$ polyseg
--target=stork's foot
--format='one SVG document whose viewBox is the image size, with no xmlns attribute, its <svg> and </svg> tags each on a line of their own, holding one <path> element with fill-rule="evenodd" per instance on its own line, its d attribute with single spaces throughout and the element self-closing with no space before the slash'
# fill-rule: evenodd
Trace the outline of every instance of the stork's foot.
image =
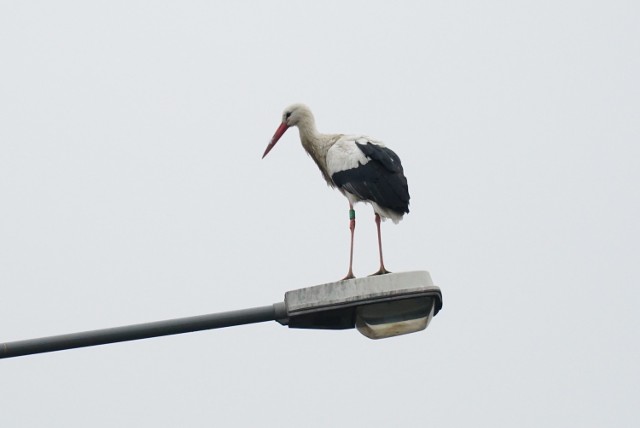
<svg viewBox="0 0 640 428">
<path fill-rule="evenodd" d="M 378 271 L 368 276 L 374 276 L 387 274 L 391 273 L 391 272 L 387 270 L 383 267 L 381 267 Z"/>
<path fill-rule="evenodd" d="M 349 271 L 347 275 L 343 278 L 340 280 L 343 281 L 351 279 L 354 279 L 355 277 L 352 271 Z"/>
</svg>

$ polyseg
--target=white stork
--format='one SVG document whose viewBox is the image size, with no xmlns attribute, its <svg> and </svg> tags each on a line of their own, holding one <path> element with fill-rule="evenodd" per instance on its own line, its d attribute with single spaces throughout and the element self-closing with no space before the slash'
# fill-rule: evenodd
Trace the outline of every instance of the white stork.
<svg viewBox="0 0 640 428">
<path fill-rule="evenodd" d="M 348 199 L 351 237 L 349 265 L 349 269 L 345 279 L 355 278 L 352 270 L 355 221 L 354 203 L 361 201 L 370 203 L 373 207 L 378 237 L 380 268 L 374 275 L 388 273 L 383 262 L 380 228 L 380 220 L 388 218 L 397 224 L 409 210 L 410 197 L 407 182 L 399 157 L 381 142 L 362 135 L 322 134 L 317 131 L 313 115 L 309 108 L 302 104 L 293 104 L 283 112 L 282 121 L 263 154 L 263 158 L 268 154 L 289 127 L 298 126 L 302 146 L 316 163 L 328 185 L 337 188 Z"/>
</svg>

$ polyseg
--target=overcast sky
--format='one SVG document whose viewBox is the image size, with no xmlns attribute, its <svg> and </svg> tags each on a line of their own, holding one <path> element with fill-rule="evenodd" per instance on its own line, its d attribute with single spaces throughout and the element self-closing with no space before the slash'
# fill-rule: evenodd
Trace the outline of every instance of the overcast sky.
<svg viewBox="0 0 640 428">
<path fill-rule="evenodd" d="M 293 331 L 272 322 L 0 361 L 0 419 L 6 427 L 200 427 L 223 426 L 572 427 L 633 426 L 639 420 L 640 374 L 639 287 L 640 219 L 640 7 L 635 1 L 339 2 L 90 1 L 26 2 L 1 1 L 0 12 L 0 342 L 266 305 L 281 301 L 288 290 L 334 281 L 345 275 L 348 261 L 348 204 L 343 196 L 327 187 L 291 130 L 265 160 L 260 158 L 287 105 L 301 101 L 313 108 L 320 131 L 368 134 L 383 141 L 401 156 L 411 191 L 411 212 L 399 225 L 383 224 L 386 266 L 393 271 L 428 270 L 444 295 L 444 308 L 423 333 L 372 342 L 354 331 Z M 354 272 L 362 277 L 378 269 L 372 208 L 358 204 Z"/>
</svg>

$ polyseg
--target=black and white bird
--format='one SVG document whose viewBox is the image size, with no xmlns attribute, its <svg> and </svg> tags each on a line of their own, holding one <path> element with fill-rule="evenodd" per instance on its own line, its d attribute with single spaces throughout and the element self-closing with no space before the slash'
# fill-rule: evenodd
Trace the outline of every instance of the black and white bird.
<svg viewBox="0 0 640 428">
<path fill-rule="evenodd" d="M 298 126 L 302 146 L 316 163 L 328 185 L 336 188 L 348 199 L 349 205 L 350 230 L 351 240 L 348 272 L 344 279 L 354 278 L 352 266 L 353 262 L 353 248 L 355 224 L 355 212 L 353 206 L 356 202 L 366 202 L 371 204 L 375 213 L 375 222 L 377 227 L 380 268 L 374 275 L 388 273 L 383 262 L 380 228 L 380 221 L 388 218 L 397 224 L 409 210 L 409 195 L 407 182 L 399 157 L 381 142 L 363 135 L 322 134 L 317 131 L 313 114 L 307 106 L 302 104 L 294 104 L 285 109 L 282 116 L 282 121 L 263 154 L 263 158 L 269 153 L 289 127 Z"/>
</svg>

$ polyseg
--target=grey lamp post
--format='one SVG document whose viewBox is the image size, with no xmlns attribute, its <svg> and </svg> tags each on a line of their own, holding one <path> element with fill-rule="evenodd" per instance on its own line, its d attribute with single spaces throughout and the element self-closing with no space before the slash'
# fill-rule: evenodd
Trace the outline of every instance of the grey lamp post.
<svg viewBox="0 0 640 428">
<path fill-rule="evenodd" d="M 442 307 L 442 296 L 439 288 L 433 285 L 429 273 L 424 271 L 387 274 L 341 281 L 289 291 L 285 295 L 284 302 L 262 307 L 140 324 L 4 343 L 0 343 L 0 359 L 33 354 L 176 334 L 268 321 L 276 321 L 291 328 L 322 329 L 346 329 L 355 328 L 369 338 L 376 339 L 411 333 L 423 330 Z"/>
</svg>

